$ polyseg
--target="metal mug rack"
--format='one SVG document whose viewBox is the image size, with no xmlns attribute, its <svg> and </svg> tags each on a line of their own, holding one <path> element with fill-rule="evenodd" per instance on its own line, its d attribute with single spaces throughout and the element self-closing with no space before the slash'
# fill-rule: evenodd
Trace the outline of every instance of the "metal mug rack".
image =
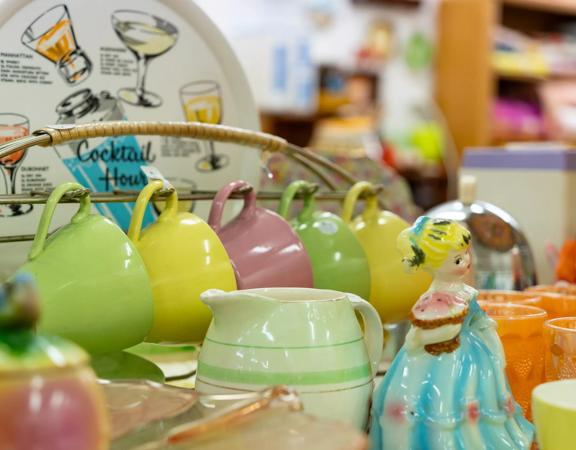
<svg viewBox="0 0 576 450">
<path fill-rule="evenodd" d="M 315 193 L 315 199 L 323 201 L 340 201 L 344 199 L 346 191 L 337 190 L 335 185 L 325 171 L 335 174 L 348 183 L 353 184 L 359 181 L 349 172 L 325 158 L 307 149 L 289 143 L 284 139 L 270 134 L 221 125 L 214 125 L 191 122 L 137 122 L 118 121 L 92 123 L 77 125 L 54 125 L 35 131 L 29 136 L 10 141 L 0 146 L 0 159 L 17 152 L 26 150 L 32 147 L 47 147 L 81 139 L 130 135 L 148 135 L 182 137 L 219 142 L 226 142 L 259 149 L 263 152 L 280 152 L 286 154 L 290 159 L 304 167 L 319 178 L 327 186 L 328 190 Z M 75 203 L 89 193 L 92 203 L 135 202 L 138 196 L 138 191 L 119 191 L 100 193 L 84 189 L 69 193 L 60 202 L 65 203 Z M 0 205 L 23 204 L 44 204 L 51 192 L 45 191 L 33 191 L 28 194 L 0 196 Z M 196 190 L 177 193 L 180 201 L 209 201 L 215 197 L 217 191 Z M 16 236 L 0 236 L 0 243 L 26 241 L 33 240 L 34 235 L 20 235 Z M 283 192 L 259 191 L 256 197 L 261 200 L 279 200 Z M 152 200 L 160 201 L 174 191 L 167 189 L 158 192 Z M 377 185 L 372 191 L 365 193 L 365 197 L 378 195 L 383 186 Z M 230 198 L 242 198 L 242 192 L 232 194 Z M 320 190 L 320 185 L 313 185 L 312 189 L 316 191 Z M 302 197 L 304 191 L 295 197 Z"/>
</svg>

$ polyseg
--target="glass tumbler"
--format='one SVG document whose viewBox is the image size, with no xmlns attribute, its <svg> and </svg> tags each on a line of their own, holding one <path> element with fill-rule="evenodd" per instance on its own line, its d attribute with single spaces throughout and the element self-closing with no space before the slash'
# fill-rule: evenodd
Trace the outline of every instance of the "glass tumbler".
<svg viewBox="0 0 576 450">
<path fill-rule="evenodd" d="M 554 318 L 547 321 L 544 326 L 545 358 L 545 375 L 546 381 L 550 381 L 571 378 L 576 378 L 576 317 L 563 317 L 561 318 Z"/>
<path fill-rule="evenodd" d="M 552 286 L 548 287 L 543 286 L 541 287 L 530 288 L 526 293 L 537 295 L 540 297 L 541 301 L 540 307 L 546 310 L 549 318 L 569 317 L 576 316 L 576 292 L 570 289 L 564 289 L 561 287 L 556 287 Z"/>
<path fill-rule="evenodd" d="M 526 417 L 531 419 L 531 398 L 532 390 L 539 384 L 543 382 L 544 376 L 544 352 L 543 327 L 547 317 L 547 312 L 540 308 L 527 305 L 480 302 L 481 306 L 490 318 L 496 321 L 498 325 L 497 331 L 502 343 L 506 359 L 506 372 L 510 386 L 515 399 L 521 407 Z"/>
<path fill-rule="evenodd" d="M 478 301 L 486 301 L 492 303 L 510 303 L 533 306 L 542 308 L 542 300 L 538 292 L 527 292 L 508 290 L 480 290 L 478 293 Z"/>
</svg>

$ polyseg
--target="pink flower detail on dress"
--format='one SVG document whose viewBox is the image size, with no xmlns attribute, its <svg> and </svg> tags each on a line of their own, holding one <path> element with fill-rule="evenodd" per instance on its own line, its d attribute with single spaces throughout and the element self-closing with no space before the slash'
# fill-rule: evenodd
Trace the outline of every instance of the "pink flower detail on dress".
<svg viewBox="0 0 576 450">
<path fill-rule="evenodd" d="M 452 294 L 444 292 L 434 292 L 420 298 L 411 311 L 416 319 L 431 319 L 439 317 L 446 317 L 463 310 L 466 306 L 465 301 Z"/>
<path fill-rule="evenodd" d="M 391 402 L 387 407 L 387 415 L 395 421 L 398 422 L 403 422 L 405 418 L 405 407 L 403 403 L 398 401 L 399 402 Z"/>
<path fill-rule="evenodd" d="M 477 402 L 472 402 L 467 405 L 467 416 L 469 421 L 473 423 L 477 423 L 479 419 L 480 415 L 480 412 L 479 407 Z"/>
<path fill-rule="evenodd" d="M 505 409 L 508 415 L 512 416 L 515 412 L 515 404 L 513 399 L 511 398 L 513 397 L 509 397 L 506 401 L 505 405 Z"/>
</svg>

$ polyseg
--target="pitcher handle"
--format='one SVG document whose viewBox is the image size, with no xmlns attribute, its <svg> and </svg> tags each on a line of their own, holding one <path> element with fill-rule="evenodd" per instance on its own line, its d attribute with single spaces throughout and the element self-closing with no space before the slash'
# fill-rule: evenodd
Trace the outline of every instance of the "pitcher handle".
<svg viewBox="0 0 576 450">
<path fill-rule="evenodd" d="M 373 376 L 377 374 L 383 350 L 383 326 L 379 315 L 375 308 L 368 302 L 356 295 L 348 293 L 347 295 L 354 309 L 362 316 L 364 323 L 364 337 Z"/>
<path fill-rule="evenodd" d="M 82 190 L 87 189 L 78 183 L 68 182 L 57 186 L 52 192 L 48 198 L 40 220 L 38 228 L 28 256 L 28 260 L 33 260 L 43 251 L 50 226 L 56 207 L 64 195 L 68 192 L 81 189 Z M 83 220 L 90 215 L 91 203 L 89 195 L 85 195 L 80 198 L 80 207 L 71 220 L 72 223 L 77 223 Z"/>
<path fill-rule="evenodd" d="M 209 214 L 208 223 L 217 234 L 221 228 L 221 222 L 225 204 L 231 194 L 238 191 L 244 191 L 244 206 L 238 217 L 254 213 L 256 206 L 256 193 L 252 185 L 247 182 L 242 180 L 240 180 L 231 182 L 220 189 L 212 202 L 212 206 Z"/>
<path fill-rule="evenodd" d="M 141 191 L 136 201 L 135 206 L 127 234 L 130 240 L 135 243 L 140 239 L 142 224 L 145 212 L 149 202 L 155 193 L 161 190 L 164 186 L 163 182 L 159 180 L 151 180 Z M 159 222 L 175 217 L 178 211 L 178 196 L 175 189 L 167 198 L 166 205 L 158 219 Z"/>
<path fill-rule="evenodd" d="M 293 200 L 297 193 L 304 192 L 304 202 L 303 207 L 299 214 L 301 217 L 312 213 L 315 209 L 314 194 L 318 187 L 315 183 L 308 182 L 303 180 L 296 180 L 287 187 L 282 195 L 278 211 L 278 214 L 285 219 L 289 220 L 290 207 Z"/>
<path fill-rule="evenodd" d="M 364 180 L 353 185 L 345 196 L 341 217 L 345 223 L 351 223 L 355 207 L 359 196 L 366 192 L 374 192 L 374 185 Z M 376 211 L 378 208 L 378 199 L 376 193 L 366 198 L 366 207 L 363 214 L 365 214 Z"/>
</svg>

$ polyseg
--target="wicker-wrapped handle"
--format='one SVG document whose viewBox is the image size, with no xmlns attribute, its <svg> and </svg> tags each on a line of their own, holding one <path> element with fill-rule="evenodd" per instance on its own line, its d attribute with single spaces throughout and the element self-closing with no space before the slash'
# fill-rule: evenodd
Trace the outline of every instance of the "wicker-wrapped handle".
<svg viewBox="0 0 576 450">
<path fill-rule="evenodd" d="M 0 159 L 22 150 L 35 146 L 47 147 L 61 144 L 66 142 L 99 137 L 134 135 L 148 135 L 182 137 L 221 142 L 227 142 L 256 148 L 270 152 L 282 152 L 301 164 L 325 182 L 330 189 L 335 190 L 337 186 L 315 165 L 327 169 L 349 183 L 354 184 L 357 180 L 352 174 L 337 164 L 309 150 L 290 144 L 282 138 L 266 133 L 220 125 L 206 124 L 194 122 L 139 122 L 116 121 L 112 122 L 102 122 L 74 125 L 54 125 L 35 131 L 32 135 L 10 141 L 0 145 Z"/>
<path fill-rule="evenodd" d="M 43 128 L 34 132 L 35 136 L 50 135 L 50 142 L 38 144 L 44 146 L 57 145 L 69 141 L 91 138 L 130 135 L 149 135 L 183 137 L 234 143 L 273 152 L 285 150 L 288 145 L 284 139 L 270 134 L 220 125 L 210 125 L 194 122 L 139 122 L 114 121 L 75 125 L 56 125 Z"/>
</svg>

